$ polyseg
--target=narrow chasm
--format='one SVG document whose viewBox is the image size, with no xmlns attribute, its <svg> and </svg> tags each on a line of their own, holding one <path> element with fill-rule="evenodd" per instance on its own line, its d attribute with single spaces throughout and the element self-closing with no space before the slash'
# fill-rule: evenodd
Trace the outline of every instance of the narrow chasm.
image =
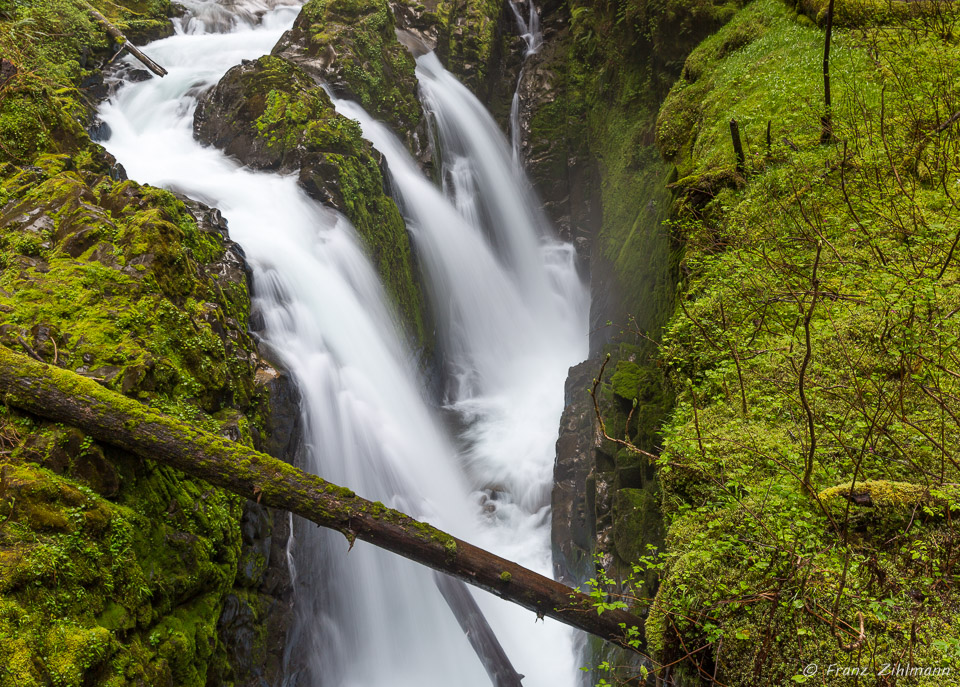
<svg viewBox="0 0 960 687">
<path fill-rule="evenodd" d="M 748 686 L 801 684 L 960 685 L 960 393 L 959 359 L 960 9 L 945 0 L 539 0 L 20 0 L 0 2 L 0 446 L 0 687 L 424 687 Z M 41 397 L 52 377 L 76 400 L 87 389 L 167 415 L 206 451 L 238 444 L 283 460 L 258 474 L 248 452 L 236 494 L 179 471 L 160 453 L 88 435 L 96 401 L 67 423 L 58 403 L 31 405 L 12 383 L 8 361 Z M 274 506 L 279 475 L 293 483 L 303 470 L 329 481 L 314 491 L 362 505 L 323 529 Z M 548 577 L 588 595 L 543 606 L 539 590 Z M 391 554 L 406 527 L 415 549 Z"/>
</svg>

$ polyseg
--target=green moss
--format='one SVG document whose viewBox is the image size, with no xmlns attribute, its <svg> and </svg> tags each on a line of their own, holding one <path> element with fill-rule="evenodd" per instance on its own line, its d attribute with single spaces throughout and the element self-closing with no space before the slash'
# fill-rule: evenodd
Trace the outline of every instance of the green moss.
<svg viewBox="0 0 960 687">
<path fill-rule="evenodd" d="M 230 71 L 217 88 L 232 92 L 237 89 L 236 103 L 225 116 L 232 120 L 240 133 L 266 149 L 266 155 L 281 165 L 300 167 L 301 184 L 316 195 L 326 197 L 350 219 L 362 239 L 373 262 L 404 323 L 408 325 L 412 337 L 421 347 L 428 344 L 423 312 L 424 305 L 404 221 L 396 205 L 384 192 L 384 180 L 372 148 L 363 138 L 358 124 L 336 113 L 326 93 L 300 68 L 282 57 L 266 56 Z"/>
<path fill-rule="evenodd" d="M 627 360 L 619 360 L 610 381 L 613 393 L 620 398 L 627 401 L 632 401 L 637 398 L 637 392 L 640 381 L 641 373 L 640 367 L 634 362 Z"/>
<path fill-rule="evenodd" d="M 664 429 L 659 475 L 668 527 L 666 567 L 645 630 L 656 660 L 669 663 L 694 646 L 706 646 L 703 665 L 717 666 L 717 680 L 730 685 L 798 683 L 803 665 L 860 665 L 875 675 L 882 661 L 842 650 L 857 638 L 862 613 L 870 656 L 896 656 L 914 650 L 913 664 L 957 668 L 957 581 L 944 548 L 956 504 L 957 467 L 943 455 L 955 453 L 958 436 L 941 400 L 956 393 L 957 378 L 936 349 L 957 336 L 951 305 L 957 298 L 956 265 L 948 259 L 956 210 L 945 198 L 959 171 L 942 157 L 944 141 L 928 137 L 955 77 L 956 43 L 942 25 L 920 16 L 889 18 L 883 30 L 834 31 L 831 61 L 836 144 L 821 145 L 823 33 L 776 1 L 757 0 L 693 52 L 658 116 L 657 145 L 679 167 L 670 227 L 685 241 L 681 300 L 665 330 L 658 357 L 678 398 Z M 729 120 L 738 120 L 747 152 L 746 175 L 735 174 Z M 920 244 L 934 268 L 909 267 Z M 942 677 L 921 676 L 914 684 L 942 684 Z M 800 479 L 812 454 L 811 486 Z M 806 315 L 809 319 L 810 361 L 802 367 L 807 348 Z M 809 410 L 817 443 L 811 454 Z M 799 395 L 801 369 L 808 404 Z"/>
<path fill-rule="evenodd" d="M 0 95 L 0 343 L 96 379 L 102 384 L 212 429 L 220 426 L 210 415 L 227 407 L 245 408 L 253 398 L 252 344 L 245 330 L 249 300 L 242 272 L 226 280 L 212 274 L 226 247 L 218 232 L 200 227 L 184 205 L 170 193 L 110 178 L 110 160 L 83 130 L 89 106 L 78 84 L 96 74 L 88 66 L 108 58 L 115 50 L 100 26 L 89 19 L 84 4 L 60 0 L 0 7 L 0 53 L 18 69 Z M 205 684 L 208 667 L 223 650 L 213 632 L 222 600 L 234 584 L 240 548 L 238 499 L 98 443 L 72 428 L 40 422 L 2 407 L 0 419 L 0 685 Z M 90 3 L 136 40 L 170 31 L 167 2 L 99 3 Z M 154 632 L 169 628 L 169 644 L 150 642 Z"/>
<path fill-rule="evenodd" d="M 500 43 L 506 39 L 499 35 L 498 26 L 506 10 L 505 5 L 497 0 L 440 0 L 433 11 L 424 18 L 437 29 L 438 37 L 437 51 L 447 68 L 475 93 L 481 93 L 495 65 L 493 60 L 507 49 Z M 511 15 L 508 20 L 512 23 L 513 19 Z"/>
<path fill-rule="evenodd" d="M 0 14 L 0 53 L 16 67 L 17 73 L 3 88 L 4 96 L 0 101 L 0 162 L 28 163 L 40 152 L 79 153 L 91 145 L 81 123 L 87 119 L 87 104 L 79 89 L 80 83 L 94 72 L 87 66 L 96 60 L 109 58 L 113 51 L 112 41 L 105 32 L 88 14 L 83 4 L 69 0 L 47 0 L 43 2 L 25 2 L 11 3 L 8 10 Z M 170 4 L 162 0 L 114 3 L 92 0 L 91 5 L 132 36 L 148 34 L 156 35 L 172 29 L 167 18 Z"/>
<path fill-rule="evenodd" d="M 373 115 L 387 123 L 401 136 L 415 129 L 423 114 L 416 96 L 416 82 L 413 59 L 396 38 L 393 16 L 386 0 L 310 0 L 303 8 L 296 22 L 291 40 L 302 42 L 310 56 L 332 51 L 336 56 L 336 77 L 331 84 L 337 91 L 357 100 Z"/>
</svg>

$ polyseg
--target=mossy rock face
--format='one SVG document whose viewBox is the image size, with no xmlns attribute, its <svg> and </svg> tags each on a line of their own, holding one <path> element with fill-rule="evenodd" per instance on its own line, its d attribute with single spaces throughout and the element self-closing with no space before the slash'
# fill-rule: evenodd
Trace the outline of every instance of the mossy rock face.
<svg viewBox="0 0 960 687">
<path fill-rule="evenodd" d="M 635 362 L 627 360 L 621 360 L 617 362 L 615 370 L 610 380 L 613 393 L 619 398 L 628 402 L 636 401 L 637 397 L 641 374 L 641 369 Z"/>
<path fill-rule="evenodd" d="M 272 406 L 255 374 L 259 362 L 248 329 L 247 268 L 217 211 L 123 179 L 122 169 L 83 130 L 102 84 L 97 67 L 115 52 L 101 26 L 90 20 L 84 5 L 57 2 L 0 4 L 0 328 L 0 344 L 95 379 L 105 386 L 195 424 L 247 443 L 273 425 L 262 417 Z M 249 597 L 264 593 L 250 586 L 263 564 L 249 565 L 249 549 L 258 546 L 241 538 L 241 499 L 96 442 L 73 428 L 47 423 L 0 407 L 0 685 L 173 685 L 240 684 L 251 678 L 217 630 L 222 608 L 242 564 Z M 166 0 L 121 4 L 92 0 L 91 4 L 137 42 L 159 37 L 171 31 Z M 255 613 L 254 625 L 273 621 Z"/>
<path fill-rule="evenodd" d="M 37 423 L 9 412 L 2 422 L 11 450 L 2 460 L 1 502 L 8 507 L 0 541 L 8 573 L 0 598 L 0 652 L 4 664 L 21 666 L 11 674 L 16 684 L 110 684 L 109 680 L 136 678 L 157 685 L 204 684 L 213 654 L 224 651 L 215 634 L 223 596 L 232 588 L 240 558 L 240 500 L 169 470 L 151 465 L 93 441 L 72 428 Z M 109 387 L 215 431 L 221 426 L 211 415 L 229 407 L 248 408 L 255 397 L 253 345 L 245 329 L 249 304 L 243 259 L 221 233 L 222 220 L 196 206 L 201 222 L 174 195 L 77 168 L 73 157 L 39 157 L 35 165 L 2 181 L 5 204 L 0 215 L 0 336 L 3 344 L 96 379 Z M 37 660 L 20 661 L 25 652 Z"/>
<path fill-rule="evenodd" d="M 422 113 L 416 94 L 416 78 L 414 72 L 414 60 L 405 47 L 397 40 L 393 15 L 386 0 L 310 0 L 302 9 L 292 30 L 285 35 L 274 49 L 273 53 L 296 63 L 312 76 L 326 83 L 340 97 L 357 101 L 374 116 L 387 124 L 402 138 L 413 132 L 421 121 Z"/>
<path fill-rule="evenodd" d="M 617 491 L 613 503 L 613 542 L 615 551 L 621 560 L 629 564 L 650 553 L 652 549 L 660 549 L 663 543 L 663 520 L 660 508 L 660 497 L 654 481 L 645 488 L 622 488 Z M 656 576 L 652 571 L 641 581 L 646 585 L 645 596 L 652 596 L 656 591 Z"/>
<path fill-rule="evenodd" d="M 403 219 L 395 203 L 386 194 L 378 155 L 363 138 L 358 124 L 336 113 L 327 95 L 299 65 L 280 56 L 266 56 L 231 69 L 202 101 L 195 114 L 195 131 L 201 140 L 218 146 L 254 168 L 299 171 L 299 183 L 309 195 L 346 215 L 356 228 L 414 341 L 421 346 L 428 346 L 421 292 Z"/>
<path fill-rule="evenodd" d="M 232 404 L 247 404 L 252 394 L 251 342 L 246 332 L 248 300 L 244 264 L 215 228 L 197 224 L 183 203 L 169 193 L 91 173 L 58 170 L 64 160 L 41 160 L 47 171 L 28 170 L 12 176 L 2 186 L 7 202 L 0 220 L 0 326 L 2 343 L 16 347 L 26 346 L 60 365 L 99 379 L 112 388 L 125 393 L 139 392 L 144 399 L 195 398 L 197 407 L 211 413 Z"/>
<path fill-rule="evenodd" d="M 415 19 L 406 21 L 406 25 L 424 31 L 433 37 L 433 45 L 438 55 L 447 68 L 475 93 L 480 94 L 489 90 L 488 79 L 497 72 L 499 63 L 506 61 L 510 46 L 516 39 L 513 18 L 505 3 L 494 0 L 435 0 L 422 4 L 417 2 L 413 12 L 417 15 Z M 415 3 L 404 3 L 408 8 Z"/>
<path fill-rule="evenodd" d="M 907 13 L 861 22 L 854 32 L 836 22 L 831 42 L 832 124 L 836 141 L 821 143 L 823 30 L 778 1 L 755 0 L 694 51 L 660 112 L 656 142 L 677 167 L 670 221 L 675 236 L 685 241 L 683 293 L 661 339 L 657 360 L 678 398 L 663 428 L 658 472 L 668 529 L 662 581 L 646 625 L 648 644 L 659 662 L 680 659 L 692 645 L 722 652 L 701 659 L 718 681 L 733 686 L 800 683 L 804 665 L 857 667 L 872 676 L 883 676 L 883 664 L 914 651 L 906 681 L 918 685 L 954 684 L 960 665 L 957 628 L 960 593 L 952 552 L 957 530 L 958 436 L 950 402 L 960 391 L 953 362 L 945 363 L 938 346 L 959 336 L 952 314 L 959 297 L 957 263 L 949 255 L 956 235 L 940 229 L 958 221 L 951 183 L 934 182 L 931 171 L 956 180 L 957 162 L 938 161 L 939 144 L 927 134 L 948 108 L 941 95 L 955 83 L 958 49 L 952 30 L 900 3 Z M 737 120 L 747 151 L 744 174 L 736 173 L 729 123 Z M 912 270 L 913 246 L 923 244 L 935 256 L 933 274 Z M 885 212 L 912 214 L 925 220 L 902 228 L 881 221 Z M 878 140 L 867 133 L 909 108 Z M 905 313 L 919 307 L 926 316 L 891 316 L 885 308 L 892 302 Z M 960 16 L 955 7 L 938 4 L 952 27 Z M 856 291 L 856 298 L 840 303 L 825 294 Z M 778 299 L 785 293 L 804 294 L 789 304 Z M 837 676 L 852 685 L 852 671 Z M 685 676 L 697 670 L 686 661 Z"/>
</svg>

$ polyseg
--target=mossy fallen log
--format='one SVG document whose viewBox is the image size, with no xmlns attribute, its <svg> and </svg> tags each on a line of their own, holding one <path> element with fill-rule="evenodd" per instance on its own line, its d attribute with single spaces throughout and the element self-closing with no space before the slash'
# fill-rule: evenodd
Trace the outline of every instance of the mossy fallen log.
<svg viewBox="0 0 960 687">
<path fill-rule="evenodd" d="M 132 399 L 106 389 L 81 375 L 39 362 L 0 346 L 0 402 L 44 418 L 77 427 L 96 439 L 174 468 L 267 506 L 286 510 L 345 535 L 349 541 L 362 540 L 444 573 L 534 611 L 538 617 L 548 617 L 622 646 L 626 630 L 643 627 L 641 618 L 616 608 L 598 613 L 591 598 L 564 585 L 461 540 L 377 502 L 371 502 L 346 489 L 222 437 L 199 430 L 183 422 L 160 413 Z"/>
</svg>

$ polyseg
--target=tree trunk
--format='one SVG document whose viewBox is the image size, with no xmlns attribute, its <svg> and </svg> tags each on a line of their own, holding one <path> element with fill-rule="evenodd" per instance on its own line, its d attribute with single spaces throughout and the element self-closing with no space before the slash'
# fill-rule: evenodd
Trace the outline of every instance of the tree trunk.
<svg viewBox="0 0 960 687">
<path fill-rule="evenodd" d="M 746 177 L 745 157 L 738 123 L 735 119 L 731 119 L 729 123 L 732 141 L 736 159 L 736 169 L 738 174 L 742 177 Z"/>
<path fill-rule="evenodd" d="M 478 605 L 463 582 L 438 572 L 434 572 L 435 583 L 488 674 L 493 687 L 522 687 L 521 681 L 524 676 L 517 673 Z"/>
<path fill-rule="evenodd" d="M 564 585 L 461 540 L 377 502 L 371 502 L 348 490 L 219 436 L 207 433 L 160 413 L 77 374 L 27 358 L 0 345 L 0 398 L 5 404 L 57 422 L 73 425 L 96 439 L 174 468 L 267 506 L 290 511 L 317 524 L 344 533 L 351 545 L 357 538 L 469 583 L 536 612 L 538 618 L 546 616 L 622 646 L 626 628 L 642 629 L 642 619 L 623 610 L 608 610 L 598 615 L 591 598 Z"/>
<path fill-rule="evenodd" d="M 829 0 L 826 21 L 824 51 L 822 67 L 824 84 L 824 113 L 821 119 L 821 137 L 820 142 L 824 144 L 832 142 L 833 136 L 831 89 L 829 65 L 834 7 L 834 0 Z"/>
</svg>

